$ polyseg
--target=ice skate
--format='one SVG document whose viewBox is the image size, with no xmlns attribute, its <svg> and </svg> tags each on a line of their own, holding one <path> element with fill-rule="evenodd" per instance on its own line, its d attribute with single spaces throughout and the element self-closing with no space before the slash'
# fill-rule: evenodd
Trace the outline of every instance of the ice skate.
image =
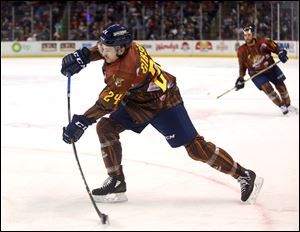
<svg viewBox="0 0 300 232">
<path fill-rule="evenodd" d="M 298 114 L 298 108 L 295 107 L 291 105 L 290 104 L 287 108 L 287 109 L 289 112 L 294 114 Z"/>
<path fill-rule="evenodd" d="M 281 107 L 280 105 L 281 112 L 282 110 L 283 115 L 285 115 L 289 112 L 288 108 L 284 105 L 282 105 Z"/>
<path fill-rule="evenodd" d="M 122 179 L 115 177 L 108 177 L 104 182 L 102 186 L 102 187 L 92 190 L 92 194 L 96 202 L 108 203 L 119 202 L 124 202 L 128 200 L 126 194 L 125 196 L 126 188 L 126 182 Z"/>
<path fill-rule="evenodd" d="M 245 170 L 243 175 L 239 176 L 237 180 L 240 184 L 241 188 L 241 201 L 244 202 L 251 204 L 255 204 L 257 198 L 263 184 L 264 179 L 260 177 L 256 177 L 256 175 L 253 171 L 249 170 Z"/>
</svg>

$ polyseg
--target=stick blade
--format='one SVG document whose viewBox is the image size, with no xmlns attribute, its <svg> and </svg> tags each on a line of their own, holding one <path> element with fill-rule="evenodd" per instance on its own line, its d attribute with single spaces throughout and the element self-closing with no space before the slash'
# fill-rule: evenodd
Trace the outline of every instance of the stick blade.
<svg viewBox="0 0 300 232">
<path fill-rule="evenodd" d="M 101 223 L 104 224 L 109 224 L 109 219 L 108 215 L 104 214 L 102 214 L 101 217 Z"/>
</svg>

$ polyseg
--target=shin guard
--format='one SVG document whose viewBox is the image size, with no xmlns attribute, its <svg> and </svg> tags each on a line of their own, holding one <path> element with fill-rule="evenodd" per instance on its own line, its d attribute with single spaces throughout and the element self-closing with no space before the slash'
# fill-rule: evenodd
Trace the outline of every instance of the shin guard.
<svg viewBox="0 0 300 232">
<path fill-rule="evenodd" d="M 202 136 L 198 135 L 197 135 L 195 139 L 190 143 L 186 145 L 185 146 L 189 156 L 193 159 L 199 161 L 201 161 L 222 172 L 230 175 L 236 178 L 240 176 L 242 172 L 242 168 L 239 164 L 235 162 L 229 154 L 221 148 L 216 147 L 215 144 L 214 144 L 210 142 L 206 142 Z"/>
<path fill-rule="evenodd" d="M 270 83 L 265 83 L 262 87 L 262 89 L 266 95 L 270 98 L 275 105 L 279 106 L 279 107 L 283 105 L 283 102 L 279 96 L 275 91 L 273 87 L 272 87 Z"/>
<path fill-rule="evenodd" d="M 289 94 L 286 87 L 284 83 L 280 84 L 279 84 L 275 86 L 279 93 L 284 104 L 284 105 L 289 106 L 290 104 L 291 103 Z"/>
<path fill-rule="evenodd" d="M 122 159 L 122 149 L 121 144 L 119 140 L 119 133 L 120 133 L 125 130 L 121 124 L 110 118 L 103 118 L 98 122 L 97 127 L 97 131 L 101 146 L 102 157 L 109 176 L 124 176 L 121 163 Z"/>
</svg>

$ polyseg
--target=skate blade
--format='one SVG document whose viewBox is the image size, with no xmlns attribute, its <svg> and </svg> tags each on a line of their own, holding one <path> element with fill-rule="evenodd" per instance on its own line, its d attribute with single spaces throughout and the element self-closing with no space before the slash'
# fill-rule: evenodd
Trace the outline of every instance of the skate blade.
<svg viewBox="0 0 300 232">
<path fill-rule="evenodd" d="M 254 188 L 251 194 L 247 200 L 245 202 L 249 204 L 255 204 L 256 202 L 256 200 L 258 196 L 264 182 L 264 179 L 261 177 L 256 177 L 254 185 Z"/>
<path fill-rule="evenodd" d="M 290 111 L 287 113 L 290 115 L 298 115 L 298 109 Z"/>
<path fill-rule="evenodd" d="M 113 194 L 101 195 L 93 195 L 93 197 L 95 201 L 95 202 L 102 203 L 111 203 L 124 202 L 128 201 L 128 199 L 126 195 L 124 194 L 126 193 L 111 193 Z"/>
<path fill-rule="evenodd" d="M 298 112 L 298 108 L 293 108 L 292 110 L 288 110 L 288 113 L 283 116 L 291 116 L 298 115 L 299 111 Z"/>
</svg>

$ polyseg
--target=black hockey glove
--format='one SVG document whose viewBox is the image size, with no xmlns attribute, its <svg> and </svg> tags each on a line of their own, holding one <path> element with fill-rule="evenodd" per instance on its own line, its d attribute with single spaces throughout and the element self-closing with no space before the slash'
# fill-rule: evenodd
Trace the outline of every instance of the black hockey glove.
<svg viewBox="0 0 300 232">
<path fill-rule="evenodd" d="M 284 63 L 288 60 L 287 53 L 287 51 L 285 50 L 281 50 L 280 52 L 279 50 L 278 56 L 281 62 Z"/>
<path fill-rule="evenodd" d="M 90 63 L 89 55 L 90 53 L 89 49 L 85 47 L 81 48 L 83 49 L 79 49 L 63 57 L 62 64 L 61 73 L 66 76 L 69 75 L 67 74 L 73 75 L 77 73 L 89 63 Z"/>
<path fill-rule="evenodd" d="M 65 142 L 70 144 L 70 143 L 78 141 L 84 132 L 88 127 L 88 126 L 93 124 L 96 121 L 91 121 L 82 115 L 74 115 L 71 122 L 70 122 L 68 126 L 63 128 L 63 139 Z"/>
<path fill-rule="evenodd" d="M 235 85 L 236 91 L 240 89 L 244 88 L 244 79 L 242 77 L 238 77 L 238 79 L 236 81 Z"/>
</svg>

